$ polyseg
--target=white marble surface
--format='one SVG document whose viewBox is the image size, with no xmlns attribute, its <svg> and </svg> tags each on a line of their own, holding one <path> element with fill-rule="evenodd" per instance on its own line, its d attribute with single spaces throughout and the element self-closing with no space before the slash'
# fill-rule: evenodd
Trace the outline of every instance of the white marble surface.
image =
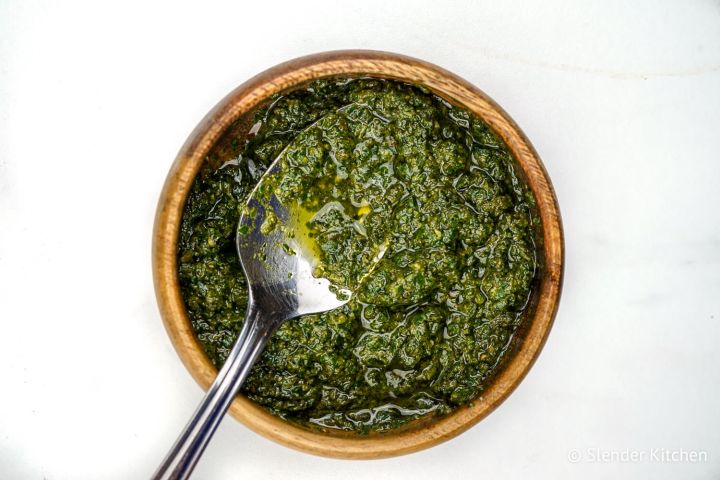
<svg viewBox="0 0 720 480">
<path fill-rule="evenodd" d="M 422 479 L 448 478 L 563 479 L 708 479 L 720 477 L 720 221 L 717 184 L 720 179 L 720 5 L 717 1 L 613 1 L 322 2 L 183 3 L 6 1 L 0 2 L 0 433 L 0 479 L 146 479 L 202 395 L 173 352 L 156 310 L 150 275 L 150 238 L 156 198 L 174 154 L 197 122 L 230 89 L 261 70 L 295 56 L 330 49 L 360 47 L 397 51 L 435 62 L 475 83 L 502 104 L 534 142 L 555 184 L 563 215 L 567 248 L 565 288 L 555 326 L 539 361 L 519 388 L 495 413 L 459 438 L 432 449 L 400 458 L 369 462 L 328 460 L 298 453 L 261 438 L 233 420 L 225 422 L 198 469 L 195 479 L 295 478 Z M 664 462 L 658 449 L 686 453 Z"/>
</svg>

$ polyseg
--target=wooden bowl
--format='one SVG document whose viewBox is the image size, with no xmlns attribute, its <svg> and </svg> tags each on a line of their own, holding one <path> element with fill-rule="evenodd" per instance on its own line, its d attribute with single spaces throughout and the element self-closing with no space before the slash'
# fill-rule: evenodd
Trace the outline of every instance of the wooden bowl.
<svg viewBox="0 0 720 480">
<path fill-rule="evenodd" d="M 489 414 L 516 388 L 536 359 L 550 330 L 558 305 L 562 282 L 564 251 L 562 228 L 556 198 L 548 176 L 535 150 L 517 125 L 494 101 L 473 85 L 446 70 L 417 59 L 384 52 L 351 50 L 322 53 L 295 59 L 272 68 L 254 77 L 231 92 L 206 116 L 189 136 L 170 169 L 158 204 L 153 235 L 153 263 L 154 283 L 160 312 L 173 345 L 188 370 L 203 389 L 207 389 L 216 376 L 216 371 L 195 336 L 185 309 L 178 281 L 176 253 L 181 219 L 186 199 L 196 174 L 209 151 L 230 125 L 272 95 L 290 89 L 310 80 L 331 76 L 374 76 L 423 85 L 438 95 L 482 118 L 504 141 L 514 156 L 524 178 L 535 196 L 542 225 L 538 238 L 540 273 L 531 308 L 522 330 L 514 335 L 514 352 L 509 352 L 502 369 L 483 393 L 472 402 L 443 417 L 415 421 L 395 430 L 365 435 L 345 432 L 328 433 L 311 430 L 282 420 L 243 396 L 237 396 L 230 408 L 230 414 L 256 432 L 281 444 L 309 453 L 338 458 L 367 459 L 401 455 L 429 447 L 449 439 L 468 429 Z"/>
</svg>

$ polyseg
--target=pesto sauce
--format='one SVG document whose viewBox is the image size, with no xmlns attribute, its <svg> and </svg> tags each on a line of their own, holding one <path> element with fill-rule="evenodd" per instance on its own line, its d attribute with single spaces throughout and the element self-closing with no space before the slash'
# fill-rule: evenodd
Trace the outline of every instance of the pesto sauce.
<svg viewBox="0 0 720 480">
<path fill-rule="evenodd" d="M 286 322 L 271 339 L 244 386 L 243 393 L 278 416 L 307 425 L 364 432 L 389 429 L 421 416 L 444 414 L 478 396 L 494 375 L 527 306 L 536 270 L 535 234 L 538 222 L 531 193 L 514 172 L 514 160 L 503 143 L 482 121 L 419 87 L 377 79 L 319 80 L 304 88 L 274 98 L 256 114 L 250 138 L 232 128 L 211 153 L 192 188 L 184 211 L 178 253 L 180 282 L 189 317 L 203 347 L 216 366 L 223 364 L 241 327 L 247 300 L 245 280 L 234 246 L 236 224 L 250 192 L 272 161 L 282 152 L 284 167 L 272 187 L 282 202 L 296 202 L 308 213 L 306 225 L 321 257 L 318 272 L 341 286 L 360 287 L 349 303 L 339 309 Z M 382 257 L 368 274 L 368 267 L 382 250 Z"/>
</svg>

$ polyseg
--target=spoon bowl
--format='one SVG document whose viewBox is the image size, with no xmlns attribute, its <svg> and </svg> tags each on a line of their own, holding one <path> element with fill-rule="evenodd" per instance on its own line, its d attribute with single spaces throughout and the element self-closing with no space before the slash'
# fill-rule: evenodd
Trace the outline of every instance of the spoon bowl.
<svg viewBox="0 0 720 480">
<path fill-rule="evenodd" d="M 247 281 L 251 304 L 256 304 L 261 311 L 281 322 L 298 316 L 326 311 L 342 306 L 349 301 L 351 294 L 348 289 L 337 289 L 337 293 L 331 290 L 333 286 L 327 278 L 313 276 L 313 267 L 317 262 L 316 253 L 301 242 L 302 235 L 296 231 L 299 223 L 297 210 L 286 207 L 273 193 L 266 201 L 258 195 L 268 176 L 281 174 L 279 165 L 283 154 L 281 153 L 255 188 L 250 196 L 247 207 L 240 218 L 236 241 L 237 249 Z M 269 209 L 279 223 L 269 231 L 262 229 Z"/>
</svg>

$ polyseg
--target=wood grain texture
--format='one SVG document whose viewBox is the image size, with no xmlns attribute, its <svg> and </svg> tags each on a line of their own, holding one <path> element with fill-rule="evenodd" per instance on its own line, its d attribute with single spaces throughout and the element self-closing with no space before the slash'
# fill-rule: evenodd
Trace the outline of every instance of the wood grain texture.
<svg viewBox="0 0 720 480">
<path fill-rule="evenodd" d="M 303 428 L 279 419 L 243 396 L 238 396 L 231 405 L 230 414 L 256 432 L 279 443 L 309 453 L 337 458 L 368 459 L 401 455 L 429 447 L 449 439 L 470 428 L 490 413 L 514 390 L 533 364 L 544 344 L 551 328 L 558 306 L 562 284 L 564 257 L 563 235 L 557 200 L 546 172 L 532 145 L 512 119 L 493 101 L 479 89 L 448 71 L 420 60 L 386 52 L 352 50 L 322 53 L 295 59 L 272 68 L 254 77 L 231 92 L 200 122 L 179 152 L 169 172 L 158 205 L 154 228 L 152 254 L 155 290 L 161 315 L 170 338 L 183 363 L 204 390 L 214 381 L 216 371 L 195 337 L 181 297 L 177 273 L 176 253 L 182 211 L 193 180 L 208 152 L 231 124 L 273 94 L 292 88 L 310 80 L 331 76 L 374 76 L 423 85 L 442 97 L 482 118 L 504 141 L 515 158 L 527 183 L 535 196 L 542 225 L 539 245 L 542 261 L 539 284 L 535 296 L 535 309 L 526 321 L 526 326 L 512 356 L 485 391 L 470 404 L 438 419 L 413 422 L 400 429 L 366 435 L 343 432 L 324 433 Z"/>
</svg>

